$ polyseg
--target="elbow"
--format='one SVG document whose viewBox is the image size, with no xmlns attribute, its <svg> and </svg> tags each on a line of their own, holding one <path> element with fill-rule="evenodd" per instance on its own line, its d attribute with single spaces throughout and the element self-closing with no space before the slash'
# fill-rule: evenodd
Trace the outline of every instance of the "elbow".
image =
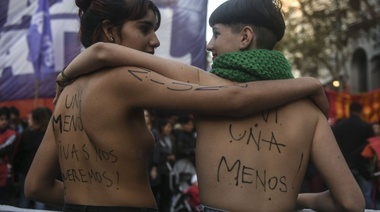
<svg viewBox="0 0 380 212">
<path fill-rule="evenodd" d="M 251 105 L 248 98 L 244 98 L 244 96 L 239 92 L 233 92 L 230 99 L 229 100 L 230 104 L 229 102 L 230 109 L 229 116 L 236 117 L 242 117 L 250 114 L 250 108 L 254 107 L 255 106 Z"/>
<path fill-rule="evenodd" d="M 365 206 L 360 204 L 355 204 L 357 203 L 353 202 L 352 203 L 344 205 L 341 205 L 340 209 L 339 210 L 339 211 L 354 212 L 361 212 L 365 211 Z"/>
<path fill-rule="evenodd" d="M 365 201 L 363 195 L 362 196 L 360 192 L 360 195 L 354 196 L 356 197 L 348 198 L 344 201 L 339 204 L 341 210 L 338 211 L 356 212 L 361 212 L 365 211 Z"/>
<path fill-rule="evenodd" d="M 361 211 L 359 212 L 365 211 L 366 206 L 364 197 L 362 195 L 361 198 L 357 198 L 356 200 L 352 201 L 349 203 L 350 209 L 352 211 Z"/>
<path fill-rule="evenodd" d="M 38 189 L 38 185 L 36 181 L 32 180 L 30 176 L 27 176 L 25 181 L 24 188 L 24 193 L 26 198 L 36 200 L 38 199 L 38 195 L 40 190 Z"/>
<path fill-rule="evenodd" d="M 97 42 L 91 46 L 92 50 L 95 54 L 95 61 L 97 61 L 104 66 L 108 66 L 108 57 L 107 55 L 110 50 L 110 45 L 112 45 L 113 44 L 102 42 Z"/>
<path fill-rule="evenodd" d="M 25 197 L 32 200 L 36 200 L 37 199 L 37 195 L 35 195 L 39 192 L 35 192 L 37 191 L 29 188 L 28 189 L 25 185 L 24 192 Z"/>
</svg>

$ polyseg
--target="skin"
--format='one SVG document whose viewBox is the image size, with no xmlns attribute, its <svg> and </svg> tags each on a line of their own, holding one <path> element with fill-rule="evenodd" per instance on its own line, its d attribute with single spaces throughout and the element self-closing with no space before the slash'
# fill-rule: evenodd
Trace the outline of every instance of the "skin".
<svg viewBox="0 0 380 212">
<path fill-rule="evenodd" d="M 308 208 L 318 211 L 364 211 L 364 201 L 361 192 L 345 162 L 326 119 L 320 111 L 310 101 L 303 99 L 277 108 L 252 115 L 246 118 L 232 119 L 215 118 L 208 116 L 197 116 L 198 141 L 196 150 L 197 158 L 197 170 L 199 179 L 200 197 L 203 204 L 231 211 L 291 211 L 295 208 Z M 214 36 L 208 44 L 207 49 L 212 52 L 214 57 L 229 52 L 247 49 L 245 37 L 251 38 L 249 50 L 255 48 L 254 31 L 247 26 L 239 33 L 233 33 L 230 27 L 218 23 L 213 28 Z M 329 191 L 317 194 L 298 194 L 307 166 L 307 159 L 313 161 L 328 186 Z M 308 119 L 305 119 L 303 114 L 308 114 Z M 343 168 L 337 171 L 336 167 Z"/>
<path fill-rule="evenodd" d="M 380 123 L 374 123 L 372 126 L 375 134 L 376 136 L 380 136 Z"/>
<path fill-rule="evenodd" d="M 230 28 L 224 25 L 220 24 L 217 24 L 212 27 L 213 35 L 207 46 L 207 50 L 211 52 L 212 54 L 213 60 L 215 60 L 218 55 L 229 52 L 236 52 L 240 51 L 246 47 L 241 45 L 246 43 L 240 43 L 239 39 L 241 35 L 241 33 L 233 33 Z M 249 27 L 247 27 L 242 30 L 242 34 L 243 33 L 248 30 L 253 34 L 253 30 Z M 257 48 L 254 46 L 252 46 L 252 49 Z"/>
<path fill-rule="evenodd" d="M 146 69 L 129 66 L 105 69 L 113 71 L 103 71 L 81 77 L 65 87 L 57 101 L 51 120 L 39 149 L 32 164 L 25 183 L 25 193 L 28 198 L 55 205 L 62 205 L 66 203 L 86 205 L 117 206 L 124 206 L 156 208 L 156 202 L 149 185 L 148 172 L 146 167 L 148 158 L 152 153 L 154 146 L 154 139 L 146 125 L 144 117 L 144 109 L 156 109 L 177 110 L 199 114 L 242 116 L 298 98 L 310 93 L 320 92 L 321 85 L 310 79 L 301 82 L 286 91 L 287 83 L 260 82 L 209 87 L 202 85 L 181 82 L 170 79 Z M 137 48 L 137 53 L 142 51 L 152 54 L 159 43 L 154 31 L 156 21 L 153 12 L 149 11 L 142 21 L 129 21 L 123 27 L 123 32 L 121 37 L 104 23 L 103 28 L 104 34 L 102 42 L 114 40 L 116 44 Z M 259 92 L 259 88 L 266 90 L 276 90 L 274 97 L 270 97 L 265 93 Z M 61 173 L 64 183 L 55 179 Z M 68 73 L 71 68 L 71 63 L 67 69 Z M 132 45 L 125 40 L 133 41 Z M 210 105 L 219 105 L 211 108 Z"/>
<path fill-rule="evenodd" d="M 0 115 L 0 130 L 5 129 L 8 125 L 9 121 L 6 116 L 7 115 Z"/>
<path fill-rule="evenodd" d="M 229 211 L 291 211 L 295 209 L 307 208 L 318 211 L 364 211 L 364 198 L 342 155 L 329 125 L 323 113 L 309 99 L 302 99 L 278 107 L 239 118 L 218 117 L 201 114 L 196 115 L 197 140 L 196 155 L 201 202 L 205 205 Z M 190 70 L 183 66 L 177 64 L 177 72 L 170 71 L 170 65 L 148 56 L 136 55 L 131 59 L 132 54 L 128 55 L 126 49 L 118 51 L 112 46 L 115 55 L 105 58 L 105 53 L 97 53 L 102 62 L 106 61 L 110 64 L 126 63 L 136 59 L 133 64 L 147 67 L 166 75 L 183 81 L 194 82 L 207 85 L 234 84 L 230 81 L 209 75 L 194 69 Z M 215 57 L 227 52 L 240 51 L 255 48 L 255 34 L 251 27 L 246 27 L 239 33 L 234 33 L 228 26 L 217 24 L 213 27 L 214 35 L 206 47 Z M 314 163 L 329 189 L 325 192 L 312 194 L 299 194 L 300 188 L 309 159 Z M 308 114 L 307 120 L 304 114 Z"/>
<path fill-rule="evenodd" d="M 32 117 L 32 114 L 29 114 L 28 116 L 28 120 L 27 120 L 29 128 L 33 130 L 37 130 L 41 128 L 41 126 L 39 124 L 35 123 L 35 122 Z"/>
</svg>

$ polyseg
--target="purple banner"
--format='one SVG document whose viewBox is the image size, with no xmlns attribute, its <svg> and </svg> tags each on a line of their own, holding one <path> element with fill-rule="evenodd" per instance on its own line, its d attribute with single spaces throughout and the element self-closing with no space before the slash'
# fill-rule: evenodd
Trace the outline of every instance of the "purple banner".
<svg viewBox="0 0 380 212">
<path fill-rule="evenodd" d="M 0 102 L 13 100 L 34 99 L 37 94 L 39 98 L 52 98 L 55 94 L 55 79 L 57 75 L 82 49 L 78 37 L 79 22 L 77 14 L 78 10 L 73 0 L 34 0 L 22 1 L 0 0 Z M 161 42 L 161 46 L 157 49 L 156 54 L 163 57 L 173 59 L 205 69 L 206 65 L 206 32 L 207 0 L 153 0 L 159 7 L 162 14 L 162 23 L 157 35 Z M 41 4 L 49 2 L 49 10 Z M 50 13 L 50 24 L 48 23 Z"/>
<path fill-rule="evenodd" d="M 157 32 L 159 38 L 161 42 L 161 46 L 157 50 L 157 55 L 172 59 L 178 60 L 185 63 L 193 65 L 205 70 L 207 66 L 206 51 L 206 38 L 207 8 L 208 0 L 152 0 L 159 6 L 162 17 L 162 23 L 160 28 Z"/>
<path fill-rule="evenodd" d="M 31 22 L 27 36 L 27 41 L 29 48 L 29 58 L 33 65 L 36 76 L 40 79 L 43 79 L 45 75 L 54 72 L 54 54 L 52 44 L 52 36 L 50 22 L 49 4 L 48 0 L 38 0 L 38 6 L 36 12 L 32 17 Z"/>
</svg>

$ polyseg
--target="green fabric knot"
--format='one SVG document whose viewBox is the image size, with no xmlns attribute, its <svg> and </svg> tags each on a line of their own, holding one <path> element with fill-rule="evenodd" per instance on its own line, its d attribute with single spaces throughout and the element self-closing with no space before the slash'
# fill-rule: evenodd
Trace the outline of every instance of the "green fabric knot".
<svg viewBox="0 0 380 212">
<path fill-rule="evenodd" d="M 247 82 L 261 80 L 289 79 L 294 77 L 291 72 L 291 66 L 282 53 L 272 50 L 258 49 L 246 51 L 226 53 L 218 57 L 213 63 L 211 73 L 215 74 L 223 78 L 238 82 Z"/>
</svg>

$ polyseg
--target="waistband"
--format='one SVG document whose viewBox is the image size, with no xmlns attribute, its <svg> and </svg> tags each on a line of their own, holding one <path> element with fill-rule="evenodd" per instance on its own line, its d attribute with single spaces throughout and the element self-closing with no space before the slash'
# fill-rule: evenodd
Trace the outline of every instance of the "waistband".
<svg viewBox="0 0 380 212">
<path fill-rule="evenodd" d="M 227 211 L 219 209 L 206 206 L 201 204 L 199 207 L 200 211 L 203 212 L 227 212 Z"/>
<path fill-rule="evenodd" d="M 136 207 L 118 206 L 95 206 L 83 205 L 69 204 L 65 204 L 63 210 L 63 212 L 158 212 L 158 210 L 153 208 L 140 208 Z"/>
</svg>

